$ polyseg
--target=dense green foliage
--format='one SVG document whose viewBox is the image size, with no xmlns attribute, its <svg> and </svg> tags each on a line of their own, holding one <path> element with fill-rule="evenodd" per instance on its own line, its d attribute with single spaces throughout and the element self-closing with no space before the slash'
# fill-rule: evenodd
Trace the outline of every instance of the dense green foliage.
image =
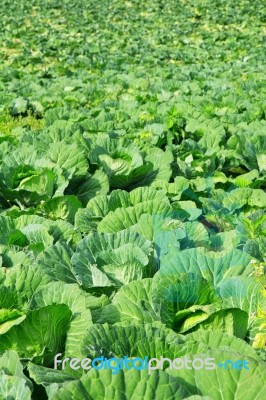
<svg viewBox="0 0 266 400">
<path fill-rule="evenodd" d="M 0 399 L 27 399 L 160 400 L 166 399 L 251 400 L 262 399 L 266 391 L 266 293 L 265 289 L 266 237 L 266 115 L 265 106 L 266 88 L 265 53 L 263 38 L 266 19 L 264 2 L 257 0 L 146 0 L 85 0 L 2 0 L 0 12 L 0 300 Z M 53 369 L 53 359 L 58 352 L 65 357 L 159 357 L 195 359 L 199 355 L 215 358 L 218 363 L 228 359 L 249 361 L 250 370 L 154 370 L 150 376 L 146 371 L 121 371 L 115 376 L 108 370 L 74 371 L 68 367 L 63 371 Z"/>
</svg>

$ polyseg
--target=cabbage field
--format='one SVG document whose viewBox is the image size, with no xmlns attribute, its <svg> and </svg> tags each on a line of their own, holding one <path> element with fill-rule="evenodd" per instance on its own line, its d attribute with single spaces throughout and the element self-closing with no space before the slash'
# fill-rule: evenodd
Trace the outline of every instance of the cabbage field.
<svg viewBox="0 0 266 400">
<path fill-rule="evenodd" d="M 266 400 L 266 110 L 266 53 L 265 42 L 266 10 L 264 0 L 1 0 L 0 15 L 0 400 Z"/>
</svg>

